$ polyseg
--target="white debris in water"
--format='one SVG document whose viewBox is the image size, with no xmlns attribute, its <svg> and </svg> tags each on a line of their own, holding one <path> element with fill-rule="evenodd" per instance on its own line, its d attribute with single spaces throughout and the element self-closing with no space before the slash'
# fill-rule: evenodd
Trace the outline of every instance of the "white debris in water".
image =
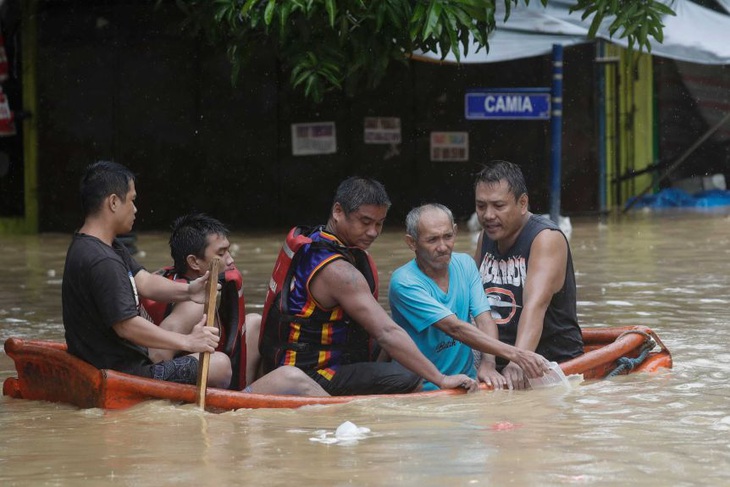
<svg viewBox="0 0 730 487">
<path fill-rule="evenodd" d="M 663 291 L 664 293 L 677 294 L 683 295 L 692 294 L 697 294 L 701 291 L 692 289 L 686 287 L 684 288 L 673 288 L 669 287 L 671 288 L 664 288 Z"/>
<path fill-rule="evenodd" d="M 467 227 L 470 232 L 477 232 L 475 233 L 481 232 L 482 228 L 476 212 L 474 212 L 470 217 L 467 223 Z"/>
<path fill-rule="evenodd" d="M 641 281 L 622 281 L 620 282 L 616 282 L 608 283 L 607 286 L 616 288 L 637 287 L 648 287 L 652 286 L 652 283 L 645 282 Z"/>
<path fill-rule="evenodd" d="M 366 438 L 371 431 L 368 427 L 359 427 L 349 421 L 345 421 L 333 432 L 329 432 L 325 430 L 318 430 L 314 432 L 317 436 L 310 438 L 310 441 L 326 444 L 338 444 L 349 445 L 357 443 L 358 441 Z"/>
<path fill-rule="evenodd" d="M 478 239 L 481 233 L 482 228 L 477 215 L 475 211 L 471 216 L 466 225 L 471 235 L 471 243 L 473 249 L 478 242 Z"/>
<path fill-rule="evenodd" d="M 142 250 L 141 250 L 135 255 L 135 259 L 136 258 L 142 259 L 146 257 L 146 252 Z"/>
<path fill-rule="evenodd" d="M 606 302 L 606 304 L 614 306 L 633 306 L 633 304 L 629 302 L 626 301 L 610 300 Z"/>
<path fill-rule="evenodd" d="M 56 271 L 53 269 L 48 269 L 47 272 L 47 276 L 52 278 L 56 276 Z"/>
<path fill-rule="evenodd" d="M 358 427 L 353 423 L 349 421 L 346 421 L 340 425 L 335 432 L 335 436 L 339 439 L 359 439 L 364 438 L 367 433 L 370 433 L 370 429 L 365 427 Z"/>
</svg>

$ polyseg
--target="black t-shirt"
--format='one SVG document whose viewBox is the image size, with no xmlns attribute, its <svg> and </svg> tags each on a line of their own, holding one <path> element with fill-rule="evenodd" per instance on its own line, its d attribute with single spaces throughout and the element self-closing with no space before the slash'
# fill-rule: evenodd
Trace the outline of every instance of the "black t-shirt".
<svg viewBox="0 0 730 487">
<path fill-rule="evenodd" d="M 112 325 L 139 315 L 139 301 L 133 277 L 143 268 L 132 257 L 122 243 L 115 239 L 111 247 L 95 237 L 76 232 L 67 252 L 62 287 L 63 318 L 67 345 L 70 352 L 100 369 L 107 368 L 137 374 L 141 367 L 151 363 L 146 349 L 119 337 L 113 329 Z"/>
</svg>

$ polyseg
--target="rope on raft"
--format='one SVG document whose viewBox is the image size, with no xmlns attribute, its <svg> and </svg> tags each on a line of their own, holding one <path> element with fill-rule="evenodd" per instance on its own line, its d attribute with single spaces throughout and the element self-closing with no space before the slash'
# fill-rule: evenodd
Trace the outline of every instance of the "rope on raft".
<svg viewBox="0 0 730 487">
<path fill-rule="evenodd" d="M 636 330 L 629 330 L 617 338 L 617 342 L 624 334 L 633 333 L 642 335 L 646 338 L 646 342 L 642 346 L 640 353 L 636 358 L 625 357 L 621 357 L 616 360 L 618 365 L 615 369 L 606 375 L 606 378 L 614 377 L 631 371 L 645 361 L 652 349 L 657 345 L 649 334 Z"/>
</svg>

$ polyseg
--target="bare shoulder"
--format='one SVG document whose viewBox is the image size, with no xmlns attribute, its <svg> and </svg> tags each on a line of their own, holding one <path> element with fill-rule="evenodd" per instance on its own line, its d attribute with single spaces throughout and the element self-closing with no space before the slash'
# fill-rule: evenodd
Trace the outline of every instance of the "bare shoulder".
<svg viewBox="0 0 730 487">
<path fill-rule="evenodd" d="M 337 259 L 324 266 L 316 275 L 314 281 L 325 283 L 330 286 L 336 286 L 348 288 L 356 287 L 362 285 L 367 285 L 365 278 L 361 272 L 349 262 L 344 259 Z"/>
<path fill-rule="evenodd" d="M 537 234 L 531 245 L 531 252 L 545 252 L 552 253 L 557 252 L 563 254 L 567 254 L 568 245 L 565 237 L 561 232 L 547 229 Z"/>
<path fill-rule="evenodd" d="M 343 304 L 349 299 L 365 293 L 370 294 L 368 285 L 366 279 L 360 271 L 347 261 L 343 259 L 337 259 L 329 263 L 316 274 L 309 284 L 309 289 L 311 294 L 320 305 L 325 308 L 331 308 L 339 304 Z"/>
<path fill-rule="evenodd" d="M 537 235 L 531 246 L 528 268 L 528 282 L 534 291 L 536 285 L 544 291 L 550 291 L 554 292 L 561 287 L 565 277 L 566 267 L 568 256 L 568 246 L 565 237 L 557 231 L 544 230 Z"/>
</svg>

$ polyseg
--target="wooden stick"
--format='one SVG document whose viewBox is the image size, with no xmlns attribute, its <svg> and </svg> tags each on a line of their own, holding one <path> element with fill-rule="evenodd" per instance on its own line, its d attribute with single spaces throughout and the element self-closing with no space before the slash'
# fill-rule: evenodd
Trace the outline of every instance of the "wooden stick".
<svg viewBox="0 0 730 487">
<path fill-rule="evenodd" d="M 210 264 L 209 269 L 209 277 L 206 286 L 205 305 L 204 309 L 206 314 L 206 326 L 211 327 L 215 325 L 217 288 L 220 263 L 220 259 L 216 257 Z M 210 363 L 210 352 L 202 352 L 199 356 L 199 365 L 197 383 L 197 404 L 201 409 L 205 409 L 205 401 Z"/>
</svg>

